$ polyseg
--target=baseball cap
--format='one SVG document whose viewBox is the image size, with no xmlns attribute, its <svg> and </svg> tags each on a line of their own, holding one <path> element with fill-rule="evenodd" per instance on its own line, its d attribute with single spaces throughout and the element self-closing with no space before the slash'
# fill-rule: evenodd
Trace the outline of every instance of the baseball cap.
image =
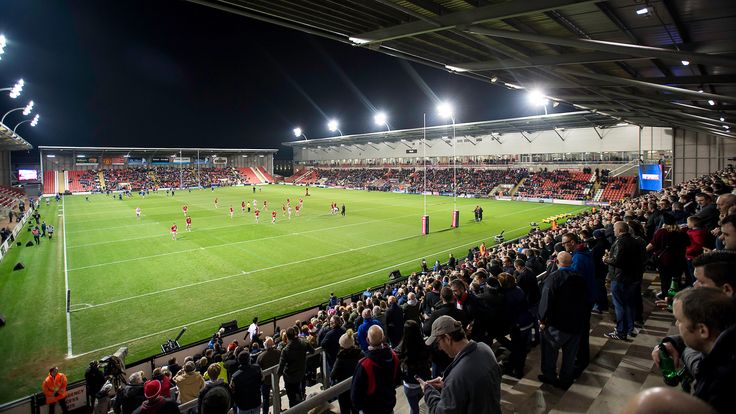
<svg viewBox="0 0 736 414">
<path fill-rule="evenodd" d="M 445 316 L 441 316 L 434 321 L 431 328 L 431 334 L 425 341 L 428 346 L 430 346 L 436 341 L 437 337 L 443 335 L 458 331 L 458 330 L 462 329 L 462 323 L 449 316 L 443 315 Z"/>
<path fill-rule="evenodd" d="M 152 399 L 157 398 L 161 391 L 161 383 L 157 380 L 150 380 L 145 383 L 144 388 L 144 396 L 148 399 Z"/>
</svg>

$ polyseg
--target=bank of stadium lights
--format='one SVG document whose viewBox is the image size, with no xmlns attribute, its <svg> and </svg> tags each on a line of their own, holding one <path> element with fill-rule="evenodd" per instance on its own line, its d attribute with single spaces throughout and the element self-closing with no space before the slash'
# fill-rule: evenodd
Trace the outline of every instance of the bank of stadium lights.
<svg viewBox="0 0 736 414">
<path fill-rule="evenodd" d="M 386 127 L 390 132 L 390 128 L 388 124 L 388 121 L 386 113 L 382 111 L 380 111 L 374 115 L 374 121 L 377 126 L 386 126 Z"/>
<path fill-rule="evenodd" d="M 16 111 L 23 110 L 23 115 L 27 116 L 31 113 L 33 109 L 34 103 L 35 102 L 31 101 L 24 107 L 20 107 L 12 109 L 4 114 L 2 118 L 0 120 L 0 124 L 4 123 L 6 117 L 11 113 Z"/>
<path fill-rule="evenodd" d="M 304 137 L 304 140 L 307 140 L 307 138 L 303 131 L 300 127 L 297 127 L 292 130 L 292 131 L 294 135 L 296 138 L 303 137 Z"/>
<path fill-rule="evenodd" d="M 13 87 L 4 88 L 0 89 L 0 93 L 2 91 L 9 91 L 9 96 L 14 99 L 18 97 L 22 91 L 24 85 L 24 81 L 23 79 L 19 79 L 15 84 Z"/>
<path fill-rule="evenodd" d="M 15 135 L 16 131 L 20 125 L 31 122 L 30 123 L 30 127 L 35 127 L 38 123 L 40 118 L 40 114 L 36 114 L 32 119 L 24 120 L 18 123 L 13 129 L 13 135 Z"/>
<path fill-rule="evenodd" d="M 334 132 L 337 131 L 342 136 L 343 134 L 339 127 L 339 124 L 337 120 L 335 119 L 331 119 L 330 121 L 329 119 L 328 125 L 327 125 L 330 132 Z"/>
<path fill-rule="evenodd" d="M 2 59 L 2 55 L 5 53 L 4 49 L 7 43 L 7 40 L 5 36 L 1 34 L 0 35 L 0 60 Z"/>
</svg>

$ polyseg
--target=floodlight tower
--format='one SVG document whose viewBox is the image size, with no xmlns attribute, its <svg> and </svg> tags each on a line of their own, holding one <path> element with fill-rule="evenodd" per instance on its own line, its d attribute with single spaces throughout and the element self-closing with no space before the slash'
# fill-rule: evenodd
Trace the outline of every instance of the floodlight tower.
<svg viewBox="0 0 736 414">
<path fill-rule="evenodd" d="M 390 126 L 389 126 L 386 113 L 382 111 L 378 111 L 374 116 L 374 121 L 377 126 L 384 126 L 386 127 L 389 132 L 390 130 Z"/>
<path fill-rule="evenodd" d="M 19 79 L 13 87 L 1 88 L 0 87 L 0 92 L 7 91 L 9 91 L 9 97 L 14 99 L 18 97 L 22 91 L 24 85 L 24 81 L 23 79 Z"/>
<path fill-rule="evenodd" d="M 459 225 L 459 213 L 456 206 L 457 190 L 457 175 L 456 152 L 456 143 L 457 145 L 454 111 L 453 106 L 447 102 L 441 102 L 437 107 L 437 111 L 439 116 L 444 119 L 449 119 L 452 121 L 453 143 L 453 202 L 452 227 L 456 229 Z"/>
<path fill-rule="evenodd" d="M 339 132 L 340 136 L 343 136 L 343 134 L 339 127 L 339 124 L 337 120 L 335 119 L 331 119 L 328 123 L 328 128 L 330 131 L 331 132 L 335 132 L 335 131 Z"/>
<path fill-rule="evenodd" d="M 13 128 L 13 136 L 15 135 L 17 128 L 21 125 L 25 123 L 29 123 L 30 121 L 30 127 L 34 127 L 38 124 L 40 116 L 39 114 L 35 114 L 34 118 L 21 121 Z"/>
<path fill-rule="evenodd" d="M 296 138 L 303 137 L 306 142 L 308 140 L 302 129 L 299 127 L 297 127 L 292 130 L 292 131 L 294 135 Z"/>
<path fill-rule="evenodd" d="M 22 110 L 24 116 L 28 116 L 32 111 L 33 109 L 34 103 L 32 100 L 24 107 L 20 107 L 12 109 L 6 113 L 4 115 L 0 120 L 0 124 L 3 124 L 6 117 L 11 113 L 17 111 Z"/>
</svg>

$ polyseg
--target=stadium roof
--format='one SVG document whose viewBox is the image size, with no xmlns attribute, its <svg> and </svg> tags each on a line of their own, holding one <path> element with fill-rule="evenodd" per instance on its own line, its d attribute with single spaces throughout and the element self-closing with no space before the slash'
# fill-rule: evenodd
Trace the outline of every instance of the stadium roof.
<svg viewBox="0 0 736 414">
<path fill-rule="evenodd" d="M 181 151 L 190 153 L 195 152 L 213 153 L 217 152 L 224 153 L 276 153 L 278 149 L 236 149 L 214 148 L 167 148 L 145 147 L 84 147 L 62 146 L 39 146 L 38 148 L 43 151 L 89 151 L 118 153 L 125 152 L 177 152 Z"/>
<path fill-rule="evenodd" d="M 14 133 L 11 129 L 4 124 L 0 123 L 0 150 L 5 151 L 12 151 L 29 150 L 33 148 L 33 146 L 18 135 Z"/>
<path fill-rule="evenodd" d="M 623 125 L 613 117 L 587 111 L 572 112 L 488 121 L 455 124 L 455 133 L 457 137 L 469 137 L 485 135 L 498 135 L 506 133 L 520 133 L 524 135 L 539 131 L 581 128 L 607 128 Z M 282 143 L 286 146 L 301 147 L 320 145 L 361 144 L 371 144 L 373 140 L 377 142 L 411 140 L 415 140 L 422 137 L 425 132 L 425 128 L 414 128 L 405 130 L 385 131 L 297 141 Z M 450 136 L 452 125 L 426 127 L 426 135 L 428 139 Z"/>
<path fill-rule="evenodd" d="M 450 0 L 304 0 L 297 2 L 285 0 L 187 0 L 195 3 L 377 51 L 511 89 L 543 89 L 551 100 L 573 105 L 578 109 L 590 109 L 638 125 L 679 127 L 735 138 L 736 124 L 736 3 L 732 0 L 548 0 L 544 1 Z"/>
</svg>

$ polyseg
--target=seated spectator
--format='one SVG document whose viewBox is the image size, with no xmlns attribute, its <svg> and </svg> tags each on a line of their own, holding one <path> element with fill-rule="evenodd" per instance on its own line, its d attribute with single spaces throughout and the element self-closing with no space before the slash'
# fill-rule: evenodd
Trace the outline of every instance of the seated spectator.
<svg viewBox="0 0 736 414">
<path fill-rule="evenodd" d="M 183 403 L 196 399 L 201 389 L 204 387 L 204 380 L 201 374 L 196 371 L 194 362 L 188 360 L 184 365 L 183 369 L 173 378 L 174 381 L 177 385 L 180 397 L 180 402 Z"/>
<path fill-rule="evenodd" d="M 143 372 L 139 371 L 130 375 L 128 379 L 128 384 L 118 391 L 113 407 L 116 414 L 132 414 L 146 399 L 144 393 L 144 381 Z"/>
<path fill-rule="evenodd" d="M 161 382 L 157 380 L 150 380 L 145 383 L 144 388 L 144 395 L 146 400 L 132 413 L 137 414 L 179 414 L 180 412 L 178 404 L 173 400 L 165 398 L 160 395 L 162 389 Z"/>
<path fill-rule="evenodd" d="M 230 400 L 230 390 L 226 382 L 226 374 L 223 378 L 224 371 L 219 364 L 211 364 L 208 368 L 207 373 L 209 379 L 206 381 L 205 386 L 198 394 L 198 412 L 202 413 L 202 405 L 206 395 L 210 392 L 212 392 L 215 387 L 223 387 L 227 392 L 228 400 Z"/>
</svg>

